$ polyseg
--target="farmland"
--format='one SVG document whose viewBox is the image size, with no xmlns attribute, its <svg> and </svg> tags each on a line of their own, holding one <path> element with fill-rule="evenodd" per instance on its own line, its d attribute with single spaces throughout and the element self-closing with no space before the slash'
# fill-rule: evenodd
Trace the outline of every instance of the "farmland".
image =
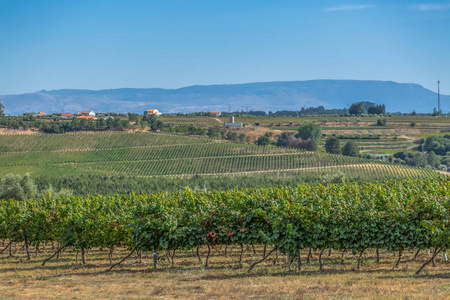
<svg viewBox="0 0 450 300">
<path fill-rule="evenodd" d="M 107 287 L 121 281 L 120 287 L 135 287 L 133 295 L 203 297 L 208 293 L 219 296 L 234 284 L 231 295 L 245 295 L 245 289 L 258 294 L 263 292 L 250 286 L 270 281 L 287 286 L 276 289 L 278 298 L 292 298 L 298 296 L 322 297 L 383 298 L 402 297 L 416 291 L 413 298 L 449 297 L 448 280 L 449 263 L 443 260 L 439 252 L 448 247 L 449 184 L 445 177 L 438 180 L 410 180 L 375 183 L 358 183 L 323 186 L 303 185 L 293 188 L 250 189 L 241 191 L 164 193 L 156 195 L 102 196 L 92 197 L 31 199 L 23 203 L 3 201 L 0 212 L 0 237 L 3 241 L 1 275 L 4 283 L 27 296 L 32 288 L 46 294 L 45 289 L 56 282 L 63 280 L 58 286 L 79 296 L 100 292 L 110 296 L 120 294 L 126 291 L 93 290 L 87 280 L 106 282 Z M 15 297 L 10 288 L 5 289 L 4 297 Z M 220 282 L 214 292 L 208 282 Z M 153 288 L 145 291 L 141 286 L 144 281 Z M 181 285 L 180 289 L 166 288 L 174 284 Z M 427 255 L 426 248 L 438 249 Z M 273 297 L 275 292 L 268 290 L 266 296 Z M 434 256 L 436 267 L 431 267 Z M 423 267 L 418 276 L 413 274 Z M 73 290 L 74 285 L 84 287 Z"/>
<path fill-rule="evenodd" d="M 110 133 L 81 133 L 50 135 L 3 135 L 0 139 L 0 175 L 11 173 L 25 174 L 30 171 L 34 176 L 45 175 L 59 176 L 79 175 L 89 173 L 110 176 L 177 176 L 238 174 L 270 174 L 276 176 L 296 175 L 301 176 L 312 174 L 317 176 L 324 173 L 345 173 L 349 179 L 369 180 L 373 179 L 409 177 L 409 178 L 438 176 L 434 171 L 403 166 L 398 166 L 360 158 L 355 158 L 316 152 L 308 152 L 303 150 L 270 146 L 260 147 L 253 145 L 216 141 L 205 138 L 188 136 L 150 133 Z M 366 148 L 371 149 L 371 144 L 367 144 Z"/>
<path fill-rule="evenodd" d="M 397 130 L 399 125 L 380 130 L 368 125 L 361 130 L 348 126 L 343 130 L 325 125 L 319 151 L 241 143 L 195 135 L 165 133 L 105 131 L 58 134 L 5 134 L 0 136 L 0 177 L 10 173 L 23 175 L 29 173 L 46 189 L 48 183 L 75 189 L 74 197 L 37 196 L 21 202 L 3 200 L 0 206 L 0 298 L 39 297 L 62 297 L 69 292 L 74 297 L 116 298 L 120 297 L 203 298 L 220 297 L 301 298 L 394 298 L 410 296 L 414 290 L 418 299 L 449 297 L 448 275 L 449 265 L 442 254 L 449 246 L 444 233 L 448 231 L 448 180 L 434 170 L 327 153 L 322 150 L 327 137 L 335 135 L 342 142 L 355 141 L 364 152 L 392 152 L 417 147 L 418 136 L 385 133 Z M 197 117 L 171 117 L 166 124 L 172 126 L 214 128 L 223 118 Z M 256 137 L 267 132 L 296 131 L 297 127 L 262 124 L 233 130 Z M 423 126 L 419 126 L 416 134 L 432 134 Z M 72 185 L 75 181 L 88 181 L 91 185 L 85 191 L 86 184 Z M 152 187 L 136 184 L 144 180 L 154 183 Z M 194 191 L 185 185 L 195 182 Z M 414 274 L 428 262 L 419 275 Z M 347 179 L 353 182 L 333 184 Z M 158 193 L 167 190 L 179 191 L 170 193 Z M 106 195 L 98 195 L 100 188 Z"/>
<path fill-rule="evenodd" d="M 375 147 L 370 147 L 368 150 L 381 153 L 401 151 L 409 150 L 417 147 L 420 137 L 427 137 L 431 135 L 444 135 L 450 131 L 450 118 L 446 117 L 437 118 L 430 116 L 397 116 L 355 116 L 339 117 L 335 116 L 295 117 L 255 117 L 237 116 L 234 121 L 243 123 L 246 127 L 236 131 L 245 133 L 257 138 L 253 131 L 258 128 L 267 131 L 271 131 L 276 135 L 282 132 L 295 132 L 302 125 L 309 123 L 314 123 L 318 124 L 322 127 L 322 131 L 327 137 L 332 136 L 355 136 L 371 137 L 371 139 L 375 139 L 379 138 Z M 228 122 L 228 117 L 182 116 L 163 116 L 159 118 L 164 121 L 165 125 L 169 128 L 194 126 L 208 128 L 215 126 L 222 126 L 223 122 Z M 376 122 L 384 119 L 386 122 L 384 126 L 378 126 Z M 392 147 L 391 143 L 397 143 L 396 147 Z M 358 144 L 363 141 L 357 140 Z M 403 143 L 398 142 L 402 139 Z"/>
</svg>

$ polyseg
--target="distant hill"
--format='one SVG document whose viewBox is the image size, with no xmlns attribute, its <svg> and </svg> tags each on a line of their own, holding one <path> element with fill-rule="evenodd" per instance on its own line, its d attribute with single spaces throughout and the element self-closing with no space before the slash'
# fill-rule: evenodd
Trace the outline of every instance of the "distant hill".
<svg viewBox="0 0 450 300">
<path fill-rule="evenodd" d="M 42 111 L 47 113 L 60 112 L 73 112 L 91 110 L 102 112 L 133 112 L 140 113 L 150 108 L 156 108 L 164 113 L 190 112 L 201 111 L 228 111 L 229 105 L 233 111 L 249 109 L 254 110 L 274 111 L 283 110 L 299 110 L 303 107 L 317 106 L 322 105 L 326 108 L 340 108 L 349 107 L 351 103 L 361 101 L 369 101 L 379 104 L 385 104 L 388 112 L 410 112 L 414 110 L 418 112 L 432 112 L 437 105 L 437 94 L 417 84 L 402 84 L 389 81 L 324 80 L 311 80 L 309 81 L 274 82 L 200 86 L 193 86 L 176 89 L 169 89 L 151 88 L 145 89 L 127 88 L 104 90 L 76 90 L 68 89 L 48 91 L 43 91 L 32 93 L 0 96 L 5 107 L 5 113 L 15 115 L 27 112 L 35 112 Z M 450 96 L 441 95 L 441 106 L 445 112 L 449 110 Z"/>
</svg>

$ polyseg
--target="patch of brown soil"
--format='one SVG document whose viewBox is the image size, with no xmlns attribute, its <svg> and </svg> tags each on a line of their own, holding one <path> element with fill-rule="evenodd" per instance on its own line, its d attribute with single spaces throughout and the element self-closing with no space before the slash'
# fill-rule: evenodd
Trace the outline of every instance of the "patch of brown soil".
<svg viewBox="0 0 450 300">
<path fill-rule="evenodd" d="M 11 134 L 42 134 L 36 129 L 29 129 L 25 130 L 21 129 L 14 129 L 4 128 L 0 128 L 0 135 Z"/>
<path fill-rule="evenodd" d="M 241 134 L 246 134 L 244 135 L 249 136 L 253 139 L 256 139 L 264 135 L 268 132 L 272 132 L 274 134 L 271 136 L 276 137 L 274 136 L 279 135 L 283 132 L 280 130 L 276 130 L 265 127 L 257 126 L 244 126 L 246 127 L 236 128 L 227 128 L 228 131 L 233 131 L 237 133 L 238 135 Z"/>
<path fill-rule="evenodd" d="M 436 170 L 437 172 L 447 176 L 450 176 L 450 172 L 438 170 Z"/>
</svg>

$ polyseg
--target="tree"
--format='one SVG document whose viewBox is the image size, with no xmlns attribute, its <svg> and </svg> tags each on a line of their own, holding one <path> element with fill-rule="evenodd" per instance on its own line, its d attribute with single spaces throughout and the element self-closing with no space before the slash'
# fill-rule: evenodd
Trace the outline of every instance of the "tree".
<svg viewBox="0 0 450 300">
<path fill-rule="evenodd" d="M 318 143 L 321 137 L 322 133 L 321 126 L 313 123 L 308 123 L 303 125 L 298 129 L 298 133 L 294 137 L 300 138 L 304 141 L 309 140 L 307 139 L 313 140 L 317 143 Z"/>
<path fill-rule="evenodd" d="M 276 146 L 281 147 L 288 146 L 288 142 L 289 138 L 290 137 L 294 134 L 290 132 L 283 132 L 279 137 L 277 141 L 277 142 Z"/>
<path fill-rule="evenodd" d="M 427 156 L 426 158 L 427 160 L 427 164 L 436 169 L 440 166 L 440 157 L 437 155 L 432 151 L 430 151 Z"/>
<path fill-rule="evenodd" d="M 308 151 L 316 151 L 318 149 L 318 145 L 316 141 L 317 140 L 309 140 L 306 145 L 305 149 Z"/>
<path fill-rule="evenodd" d="M 326 152 L 333 154 L 340 154 L 341 152 L 340 144 L 338 139 L 334 137 L 331 137 L 327 139 L 325 146 Z"/>
<path fill-rule="evenodd" d="M 158 120 L 154 121 L 151 125 L 151 129 L 154 130 L 160 130 L 164 127 L 164 123 L 162 122 L 163 121 Z"/>
<path fill-rule="evenodd" d="M 34 182 L 29 173 L 23 176 L 10 174 L 6 174 L 0 181 L 0 199 L 13 199 L 21 201 L 28 199 L 33 195 L 37 193 L 37 188 Z"/>
<path fill-rule="evenodd" d="M 257 145 L 261 146 L 265 146 L 270 144 L 270 138 L 267 136 L 261 136 L 261 138 L 260 136 L 256 142 Z"/>
<path fill-rule="evenodd" d="M 364 107 L 364 102 L 356 102 L 358 103 L 353 103 L 349 109 L 349 114 L 356 115 L 361 115 L 366 113 L 365 106 Z"/>
<path fill-rule="evenodd" d="M 1 98 L 0 100 L 0 116 L 3 116 L 4 114 L 4 107 L 2 103 L 1 102 Z"/>
<path fill-rule="evenodd" d="M 378 119 L 377 122 L 377 126 L 385 126 L 387 121 L 386 119 Z"/>
<path fill-rule="evenodd" d="M 381 105 L 377 105 L 369 107 L 368 112 L 368 114 L 376 114 L 378 115 L 385 114 L 385 105 L 383 104 Z"/>
<path fill-rule="evenodd" d="M 207 135 L 212 139 L 221 139 L 222 137 L 222 130 L 221 130 L 217 128 L 212 127 L 208 129 Z"/>
<path fill-rule="evenodd" d="M 226 139 L 229 140 L 236 142 L 238 141 L 238 137 L 237 133 L 232 131 L 228 131 L 226 134 Z"/>
<path fill-rule="evenodd" d="M 142 119 L 143 121 L 147 121 L 150 125 L 151 124 L 157 120 L 157 116 L 153 114 L 146 114 Z"/>
<path fill-rule="evenodd" d="M 350 141 L 346 143 L 346 144 L 342 149 L 342 154 L 346 156 L 356 156 L 359 154 L 359 150 L 357 145 L 354 142 Z"/>
</svg>

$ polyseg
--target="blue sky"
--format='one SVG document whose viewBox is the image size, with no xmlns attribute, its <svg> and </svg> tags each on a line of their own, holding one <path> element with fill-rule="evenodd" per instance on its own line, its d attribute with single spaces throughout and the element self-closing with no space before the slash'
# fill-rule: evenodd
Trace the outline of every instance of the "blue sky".
<svg viewBox="0 0 450 300">
<path fill-rule="evenodd" d="M 157 0 L 140 1 L 98 0 L 65 1 L 0 0 L 0 94 L 7 94 L 66 88 L 103 89 L 127 87 L 151 87 L 174 88 L 192 85 L 321 79 L 389 80 L 405 83 L 417 83 L 436 91 L 436 80 L 441 79 L 441 93 L 450 94 L 450 1 L 336 1 L 240 0 Z"/>
</svg>

